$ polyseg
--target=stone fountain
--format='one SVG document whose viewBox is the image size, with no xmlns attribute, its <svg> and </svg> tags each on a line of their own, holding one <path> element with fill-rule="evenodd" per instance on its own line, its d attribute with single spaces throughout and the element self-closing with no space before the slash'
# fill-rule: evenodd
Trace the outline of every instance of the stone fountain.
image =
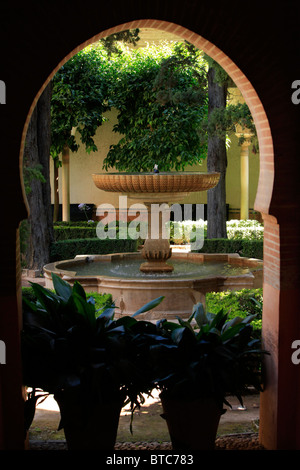
<svg viewBox="0 0 300 470">
<path fill-rule="evenodd" d="M 160 220 L 158 232 L 152 238 L 151 221 L 151 206 L 183 201 L 193 191 L 205 191 L 214 187 L 219 182 L 219 173 L 185 172 L 183 173 L 117 173 L 94 174 L 93 179 L 96 186 L 103 191 L 120 193 L 135 201 L 142 201 L 148 209 L 148 237 L 141 252 L 104 255 L 89 254 L 77 256 L 73 259 L 48 264 L 44 268 L 46 287 L 52 288 L 51 272 L 54 272 L 72 284 L 76 280 L 80 282 L 86 291 L 111 294 L 117 307 L 116 316 L 131 315 L 148 302 L 162 295 L 165 299 L 156 308 L 143 315 L 148 320 L 177 317 L 188 318 L 192 311 L 193 305 L 198 302 L 205 304 L 205 296 L 207 292 L 262 287 L 262 260 L 244 258 L 234 254 L 173 253 L 168 239 L 162 236 L 162 211 L 160 211 Z"/>
<path fill-rule="evenodd" d="M 216 186 L 220 177 L 220 173 L 202 173 L 198 172 L 166 173 L 127 173 L 93 174 L 93 181 L 98 188 L 109 192 L 115 192 L 126 194 L 129 199 L 141 201 L 147 206 L 148 220 L 148 237 L 145 242 L 142 252 L 143 258 L 147 260 L 146 262 L 141 264 L 140 269 L 143 272 L 155 273 L 156 272 L 171 272 L 173 268 L 172 264 L 168 264 L 167 261 L 172 255 L 169 239 L 163 236 L 164 207 L 171 201 L 173 203 L 183 201 L 191 192 L 202 191 L 206 191 Z M 153 231 L 153 216 L 158 222 L 158 226 Z"/>
</svg>

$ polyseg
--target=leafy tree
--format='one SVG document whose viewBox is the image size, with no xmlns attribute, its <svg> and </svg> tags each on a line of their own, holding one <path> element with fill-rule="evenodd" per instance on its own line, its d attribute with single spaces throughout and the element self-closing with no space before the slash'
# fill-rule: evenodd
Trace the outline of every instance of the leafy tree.
<svg viewBox="0 0 300 470">
<path fill-rule="evenodd" d="M 220 171 L 220 182 L 216 187 L 208 191 L 208 238 L 226 238 L 226 185 L 227 156 L 226 141 L 230 132 L 234 132 L 237 124 L 247 128 L 255 135 L 255 127 L 247 104 L 227 105 L 228 88 L 235 85 L 228 75 L 217 63 L 190 44 L 186 42 L 164 47 L 163 49 L 152 48 L 122 55 L 122 61 L 118 63 L 109 90 L 111 105 L 119 110 L 118 121 L 113 130 L 123 135 L 118 144 L 112 145 L 103 165 L 106 170 L 113 167 L 121 171 L 151 171 L 156 163 L 163 171 L 184 170 L 187 165 L 201 162 L 207 156 L 208 171 Z"/>
<path fill-rule="evenodd" d="M 139 40 L 140 40 L 139 35 L 139 29 L 137 28 L 133 30 L 127 30 L 118 32 L 110 35 L 105 38 L 101 39 L 100 41 L 110 58 L 114 54 L 120 55 L 123 53 L 123 49 L 122 45 L 127 44 L 134 46 L 136 46 Z"/>
<path fill-rule="evenodd" d="M 105 120 L 103 114 L 110 109 L 107 99 L 109 76 L 109 59 L 112 54 L 121 55 L 122 50 L 118 45 L 118 41 L 124 41 L 135 45 L 139 39 L 138 35 L 139 29 L 132 31 L 127 30 L 113 35 L 87 47 L 74 56 L 60 68 L 53 78 L 53 88 L 51 104 L 51 155 L 54 160 L 56 170 L 61 164 L 59 157 L 62 153 L 62 164 L 64 164 L 64 154 L 68 157 L 69 151 L 77 152 L 80 145 L 75 138 L 75 128 L 79 136 L 81 142 L 87 153 L 98 151 L 94 139 L 95 133 Z M 57 170 L 54 177 L 57 182 Z M 54 192 L 57 194 L 57 185 Z"/>
<path fill-rule="evenodd" d="M 206 155 L 206 142 L 200 130 L 201 123 L 207 111 L 206 77 L 205 66 L 200 51 L 197 55 L 185 44 L 181 43 L 174 46 L 166 44 L 163 48 L 152 47 L 124 53 L 120 59 L 115 61 L 114 68 L 114 75 L 111 80 L 109 89 L 110 105 L 118 109 L 118 121 L 113 130 L 123 136 L 117 144 L 112 145 L 104 161 L 104 166 L 106 170 L 113 167 L 121 171 L 151 171 L 156 163 L 160 171 L 183 170 L 188 165 L 200 162 Z"/>
<path fill-rule="evenodd" d="M 55 172 L 55 181 L 57 185 L 57 170 L 60 164 L 68 168 L 69 152 L 76 152 L 80 146 L 75 139 L 75 128 L 78 133 L 87 153 L 98 150 L 93 139 L 98 127 L 104 122 L 103 113 L 109 108 L 105 103 L 106 94 L 105 65 L 106 58 L 104 53 L 93 45 L 81 51 L 70 59 L 56 74 L 53 79 L 53 90 L 51 104 L 51 154 L 54 160 Z M 69 202 L 64 203 L 63 214 L 64 220 L 69 220 Z M 56 198 L 55 220 L 57 216 L 57 207 L 58 201 Z M 53 189 L 58 196 L 57 186 Z M 61 153 L 63 160 L 58 159 Z M 69 188 L 65 187 L 65 191 L 69 192 Z"/>
<path fill-rule="evenodd" d="M 118 121 L 113 130 L 123 136 L 117 144 L 112 145 L 103 165 L 103 169 L 115 168 L 121 171 L 151 171 L 156 163 L 161 171 L 184 170 L 189 165 L 201 162 L 208 154 L 208 171 L 221 171 L 221 180 L 217 187 L 208 192 L 208 237 L 226 237 L 226 205 L 225 182 L 227 159 L 225 144 L 228 132 L 232 131 L 237 122 L 249 128 L 254 128 L 250 112 L 246 105 L 226 106 L 227 90 L 230 79 L 221 67 L 188 43 L 178 43 L 174 46 L 166 45 L 160 49 L 155 47 L 133 51 L 125 51 L 116 45 L 116 37 L 105 40 L 105 48 L 98 46 L 91 46 L 69 61 L 57 74 L 52 103 L 52 140 L 51 155 L 59 162 L 58 155 L 67 148 L 74 152 L 78 150 L 79 145 L 75 140 L 72 129 L 77 128 L 81 141 L 88 153 L 97 149 L 93 138 L 97 129 L 104 121 L 103 113 L 112 107 L 118 108 Z M 134 44 L 138 36 L 134 34 L 132 40 Z"/>
<path fill-rule="evenodd" d="M 208 191 L 207 200 L 207 238 L 227 238 L 226 225 L 226 182 L 227 160 L 226 139 L 229 132 L 235 132 L 236 125 L 239 124 L 243 129 L 248 128 L 253 134 L 253 139 L 256 140 L 256 133 L 255 128 L 249 108 L 246 104 L 227 105 L 228 92 L 228 88 L 235 85 L 223 68 L 207 55 L 205 57 L 209 65 L 208 76 L 208 103 L 209 109 L 206 123 L 203 123 L 203 129 L 207 132 L 208 138 L 207 163 L 208 171 L 216 171 L 220 172 L 220 181 L 216 187 Z M 242 143 L 244 138 L 242 136 L 238 142 Z"/>
<path fill-rule="evenodd" d="M 87 47 L 78 53 L 59 69 L 53 79 L 53 87 L 51 103 L 51 154 L 54 158 L 60 155 L 66 145 L 73 152 L 77 151 L 79 147 L 71 130 L 76 128 L 80 136 L 81 141 L 88 153 L 97 151 L 94 138 L 97 129 L 105 120 L 102 114 L 110 108 L 107 102 L 107 96 L 109 76 L 108 60 L 113 53 L 121 54 L 122 50 L 118 45 L 118 41 L 126 41 L 136 45 L 139 30 L 127 31 L 115 34 Z"/>
<path fill-rule="evenodd" d="M 77 127 L 83 144 L 88 152 L 97 150 L 93 138 L 97 128 L 103 121 L 102 114 L 107 106 L 105 102 L 105 76 L 99 76 L 100 71 L 104 72 L 104 60 L 111 55 L 112 51 L 120 53 L 116 40 L 128 41 L 135 45 L 138 40 L 138 30 L 122 32 L 101 41 L 98 46 L 91 46 L 63 66 L 53 80 L 45 89 L 38 102 L 30 120 L 26 140 L 23 159 L 24 163 L 23 173 L 26 192 L 30 210 L 30 218 L 22 222 L 20 229 L 20 242 L 23 261 L 27 268 L 41 270 L 45 264 L 49 262 L 50 254 L 50 245 L 53 239 L 53 223 L 51 209 L 51 195 L 49 171 L 49 154 L 54 158 L 56 170 L 61 165 L 60 154 L 66 147 L 76 151 L 78 147 L 71 129 Z"/>
</svg>

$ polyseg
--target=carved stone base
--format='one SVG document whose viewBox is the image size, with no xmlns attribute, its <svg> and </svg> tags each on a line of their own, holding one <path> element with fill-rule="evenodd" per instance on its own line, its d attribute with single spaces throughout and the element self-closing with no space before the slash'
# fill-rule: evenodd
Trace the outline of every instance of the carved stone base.
<svg viewBox="0 0 300 470">
<path fill-rule="evenodd" d="M 172 265 L 170 265 L 165 262 L 157 261 L 152 261 L 150 262 L 142 263 L 140 267 L 140 271 L 145 272 L 153 273 L 157 272 L 172 272 L 174 268 Z"/>
<path fill-rule="evenodd" d="M 143 272 L 169 272 L 173 271 L 174 267 L 165 262 L 172 256 L 172 251 L 170 245 L 169 240 L 165 239 L 147 239 L 143 248 L 142 253 L 143 258 L 147 260 L 147 262 L 141 264 L 140 269 Z"/>
</svg>

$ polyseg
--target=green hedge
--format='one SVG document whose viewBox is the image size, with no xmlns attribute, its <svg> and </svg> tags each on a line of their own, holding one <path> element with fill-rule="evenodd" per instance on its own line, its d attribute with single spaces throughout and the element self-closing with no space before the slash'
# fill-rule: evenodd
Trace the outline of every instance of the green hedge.
<svg viewBox="0 0 300 470">
<path fill-rule="evenodd" d="M 221 308 L 226 312 L 228 312 L 228 318 L 229 320 L 237 316 L 244 318 L 251 314 L 256 316 L 252 323 L 256 336 L 260 336 L 262 321 L 263 293 L 262 287 L 257 289 L 243 289 L 236 291 L 215 292 L 207 293 L 206 296 L 206 307 L 207 311 L 215 314 L 219 312 Z"/>
<path fill-rule="evenodd" d="M 63 227 L 67 228 L 78 227 L 87 227 L 91 225 L 92 226 L 96 226 L 97 222 L 94 221 L 90 222 L 89 222 L 85 220 L 81 221 L 58 221 L 54 223 L 54 227 Z"/>
<path fill-rule="evenodd" d="M 98 223 L 94 222 L 89 223 L 87 222 L 61 222 L 54 225 L 54 237 L 55 241 L 64 240 L 75 239 L 96 238 L 98 233 L 96 231 Z M 112 239 L 116 232 L 118 238 L 120 223 L 119 221 L 115 221 L 110 225 L 106 225 L 105 229 L 109 238 L 110 230 L 112 235 L 111 237 Z M 132 221 L 131 223 L 125 223 L 126 229 L 127 231 L 128 225 L 132 225 Z"/>
<path fill-rule="evenodd" d="M 54 237 L 55 241 L 74 239 L 78 239 L 95 238 L 96 236 L 96 223 L 91 226 L 83 226 L 85 225 L 80 226 L 76 225 L 72 226 L 65 225 L 54 226 Z"/>
<path fill-rule="evenodd" d="M 198 252 L 205 253 L 238 253 L 242 256 L 252 258 L 263 259 L 263 240 L 255 240 L 233 239 L 205 239 L 203 246 Z"/>
<path fill-rule="evenodd" d="M 54 242 L 51 246 L 50 258 L 51 262 L 69 259 L 73 259 L 76 255 L 89 254 L 103 254 L 127 252 L 133 252 L 137 251 L 139 240 L 124 239 L 110 239 L 102 240 L 98 238 L 87 238 L 85 239 L 77 239 L 61 240 Z"/>
</svg>

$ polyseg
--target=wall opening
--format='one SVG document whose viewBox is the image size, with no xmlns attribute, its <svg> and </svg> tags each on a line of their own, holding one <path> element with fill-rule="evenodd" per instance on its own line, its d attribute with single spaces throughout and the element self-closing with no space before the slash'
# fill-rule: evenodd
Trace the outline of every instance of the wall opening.
<svg viewBox="0 0 300 470">
<path fill-rule="evenodd" d="M 116 26 L 100 33 L 81 44 L 62 60 L 53 71 L 37 94 L 30 108 L 23 131 L 20 153 L 20 170 L 23 166 L 23 155 L 26 136 L 29 122 L 33 111 L 43 91 L 54 75 L 61 67 L 65 63 L 73 56 L 81 50 L 100 39 L 124 30 L 139 28 L 151 28 L 174 34 L 183 40 L 186 40 L 211 57 L 228 73 L 242 94 L 245 101 L 249 108 L 252 115 L 257 132 L 260 156 L 260 163 L 259 178 L 254 209 L 262 214 L 266 221 L 276 221 L 269 214 L 269 209 L 272 196 L 274 177 L 274 158 L 273 143 L 269 123 L 262 103 L 253 86 L 237 65 L 220 49 L 209 41 L 195 33 L 181 26 L 176 24 L 158 20 L 137 20 Z M 264 259 L 264 269 L 267 274 L 272 272 L 272 267 L 268 258 Z M 24 189 L 24 184 L 21 176 L 24 198 L 26 203 L 26 197 Z"/>
<path fill-rule="evenodd" d="M 262 104 L 254 88 L 247 78 L 233 61 L 216 46 L 199 35 L 180 26 L 175 24 L 158 20 L 137 20 L 131 22 L 119 25 L 102 32 L 91 38 L 80 45 L 61 61 L 53 71 L 37 94 L 30 108 L 23 131 L 20 153 L 20 169 L 23 165 L 23 155 L 24 147 L 28 126 L 32 112 L 41 94 L 51 79 L 64 63 L 81 50 L 100 39 L 121 31 L 129 29 L 141 28 L 151 28 L 155 29 L 178 36 L 180 39 L 188 41 L 214 59 L 225 70 L 235 83 L 242 94 L 244 99 L 250 110 L 256 127 L 259 144 L 260 154 L 260 166 L 258 186 L 254 207 L 255 210 L 264 214 L 268 214 L 272 193 L 274 177 L 274 157 L 272 137 L 267 117 Z M 22 177 L 21 178 L 23 189 L 24 199 L 26 199 Z"/>
</svg>

